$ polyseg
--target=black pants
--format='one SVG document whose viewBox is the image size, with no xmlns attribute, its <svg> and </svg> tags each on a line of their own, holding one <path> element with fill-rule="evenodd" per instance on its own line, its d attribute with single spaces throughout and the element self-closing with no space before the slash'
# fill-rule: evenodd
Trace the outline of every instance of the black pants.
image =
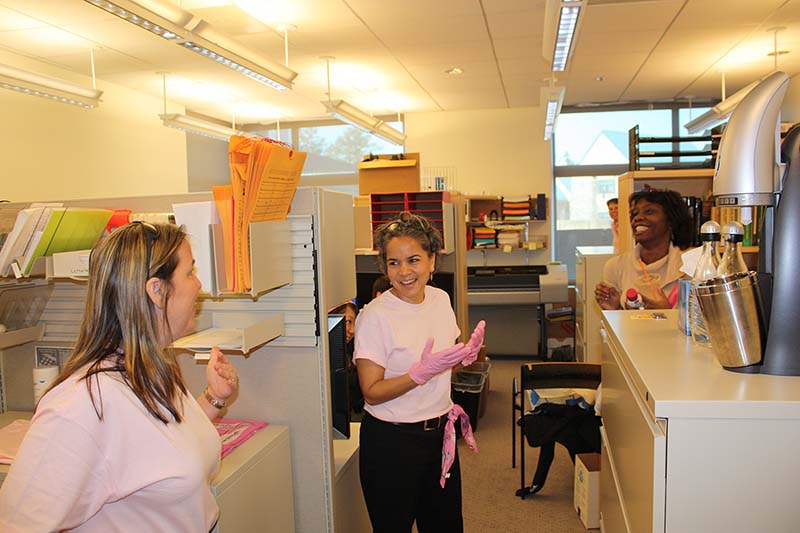
<svg viewBox="0 0 800 533">
<path fill-rule="evenodd" d="M 425 432 L 419 424 L 412 427 L 383 422 L 365 412 L 360 435 L 360 475 L 362 488 L 374 533 L 409 533 L 415 520 L 419 533 L 463 533 L 460 466 L 457 452 L 444 489 L 440 486 L 442 448 L 444 428 Z"/>
</svg>

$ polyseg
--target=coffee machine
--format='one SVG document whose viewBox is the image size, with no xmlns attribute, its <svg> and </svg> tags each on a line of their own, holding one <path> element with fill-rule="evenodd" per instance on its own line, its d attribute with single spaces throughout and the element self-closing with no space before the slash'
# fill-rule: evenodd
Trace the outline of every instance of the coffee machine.
<svg viewBox="0 0 800 533">
<path fill-rule="evenodd" d="M 713 184 L 713 195 L 718 206 L 767 206 L 765 220 L 760 233 L 759 269 L 765 313 L 766 342 L 761 365 L 748 370 L 773 375 L 800 375 L 800 303 L 796 295 L 800 269 L 800 152 L 800 128 L 793 128 L 786 136 L 781 147 L 778 122 L 781 106 L 788 87 L 789 78 L 784 72 L 774 72 L 750 91 L 736 107 L 724 131 L 719 150 Z M 779 316 L 781 325 L 776 324 Z"/>
</svg>

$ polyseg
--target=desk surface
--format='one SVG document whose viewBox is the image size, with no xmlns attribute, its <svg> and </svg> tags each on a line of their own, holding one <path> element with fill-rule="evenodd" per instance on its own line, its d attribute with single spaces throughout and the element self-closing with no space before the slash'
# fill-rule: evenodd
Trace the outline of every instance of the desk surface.
<svg viewBox="0 0 800 533">
<path fill-rule="evenodd" d="M 351 422 L 350 427 L 350 439 L 339 439 L 333 441 L 333 446 L 335 469 L 335 478 L 338 479 L 345 468 L 357 459 L 360 439 L 360 428 L 361 424 L 358 422 Z"/>
<path fill-rule="evenodd" d="M 641 319 L 635 317 L 648 314 L 629 311 L 603 311 L 603 319 L 612 342 L 624 352 L 624 362 L 636 386 L 656 417 L 701 418 L 743 418 L 800 419 L 800 377 L 740 374 L 723 369 L 710 348 L 696 346 L 690 338 L 677 330 L 677 310 L 665 310 L 666 320 Z"/>
<path fill-rule="evenodd" d="M 219 470 L 211 482 L 216 491 L 220 491 L 233 482 L 246 470 L 248 466 L 264 452 L 280 442 L 289 438 L 289 430 L 287 426 L 275 425 L 271 424 L 258 431 L 250 438 L 225 457 L 221 462 Z M 0 429 L 18 419 L 31 419 L 33 412 L 24 412 L 10 411 L 5 413 L 0 413 Z M 10 465 L 0 464 L 0 485 L 9 471 Z M 356 429 L 356 447 L 358 442 L 357 433 L 358 429 Z"/>
</svg>

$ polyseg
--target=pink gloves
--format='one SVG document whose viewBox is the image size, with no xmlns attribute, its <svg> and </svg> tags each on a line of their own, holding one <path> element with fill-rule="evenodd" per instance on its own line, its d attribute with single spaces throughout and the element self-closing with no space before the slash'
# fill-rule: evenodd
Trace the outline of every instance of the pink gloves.
<svg viewBox="0 0 800 533">
<path fill-rule="evenodd" d="M 420 361 L 413 363 L 408 373 L 412 380 L 419 385 L 423 385 L 433 377 L 460 362 L 469 355 L 469 348 L 462 343 L 458 343 L 451 347 L 434 353 L 432 351 L 434 340 L 431 336 L 427 341 L 422 353 Z"/>
<path fill-rule="evenodd" d="M 449 348 L 433 353 L 432 352 L 434 341 L 433 337 L 428 339 L 421 355 L 420 361 L 413 363 L 408 373 L 413 381 L 419 385 L 423 385 L 433 377 L 459 363 L 465 366 L 470 364 L 476 360 L 478 352 L 483 344 L 485 325 L 485 321 L 480 321 L 478 325 L 473 332 L 467 344 L 459 343 Z"/>
<path fill-rule="evenodd" d="M 481 320 L 477 325 L 470 338 L 466 346 L 470 349 L 469 355 L 460 362 L 464 366 L 468 366 L 476 361 L 480 349 L 483 344 L 485 333 L 485 321 Z"/>
</svg>

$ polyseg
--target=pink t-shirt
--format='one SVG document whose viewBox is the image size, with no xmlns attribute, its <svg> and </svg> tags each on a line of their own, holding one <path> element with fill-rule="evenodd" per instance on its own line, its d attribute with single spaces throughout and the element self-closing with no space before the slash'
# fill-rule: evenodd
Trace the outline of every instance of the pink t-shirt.
<svg viewBox="0 0 800 533">
<path fill-rule="evenodd" d="M 84 381 L 70 378 L 45 395 L 39 404 L 28 431 L 0 491 L 0 530 L 6 533 L 39 531 L 112 532 L 208 532 L 216 520 L 219 510 L 210 488 L 210 481 L 219 466 L 221 445 L 218 433 L 196 400 L 188 395 L 183 397 L 183 422 L 164 424 L 150 415 L 139 400 L 115 373 L 101 373 L 93 385 L 95 401 L 100 398 L 97 387 L 101 390 L 103 421 L 99 420 L 93 407 Z"/>
<path fill-rule="evenodd" d="M 384 378 L 388 379 L 406 374 L 413 363 L 419 360 L 427 339 L 431 337 L 435 339 L 434 352 L 452 346 L 460 334 L 447 292 L 426 285 L 424 301 L 420 304 L 410 304 L 398 298 L 390 291 L 386 291 L 367 305 L 359 314 L 356 321 L 354 359 L 367 359 L 385 368 Z M 451 374 L 449 370 L 436 376 L 423 385 L 416 387 L 399 397 L 377 405 L 365 404 L 365 410 L 378 419 L 389 422 L 416 422 L 442 415 L 452 409 L 450 378 Z"/>
</svg>

